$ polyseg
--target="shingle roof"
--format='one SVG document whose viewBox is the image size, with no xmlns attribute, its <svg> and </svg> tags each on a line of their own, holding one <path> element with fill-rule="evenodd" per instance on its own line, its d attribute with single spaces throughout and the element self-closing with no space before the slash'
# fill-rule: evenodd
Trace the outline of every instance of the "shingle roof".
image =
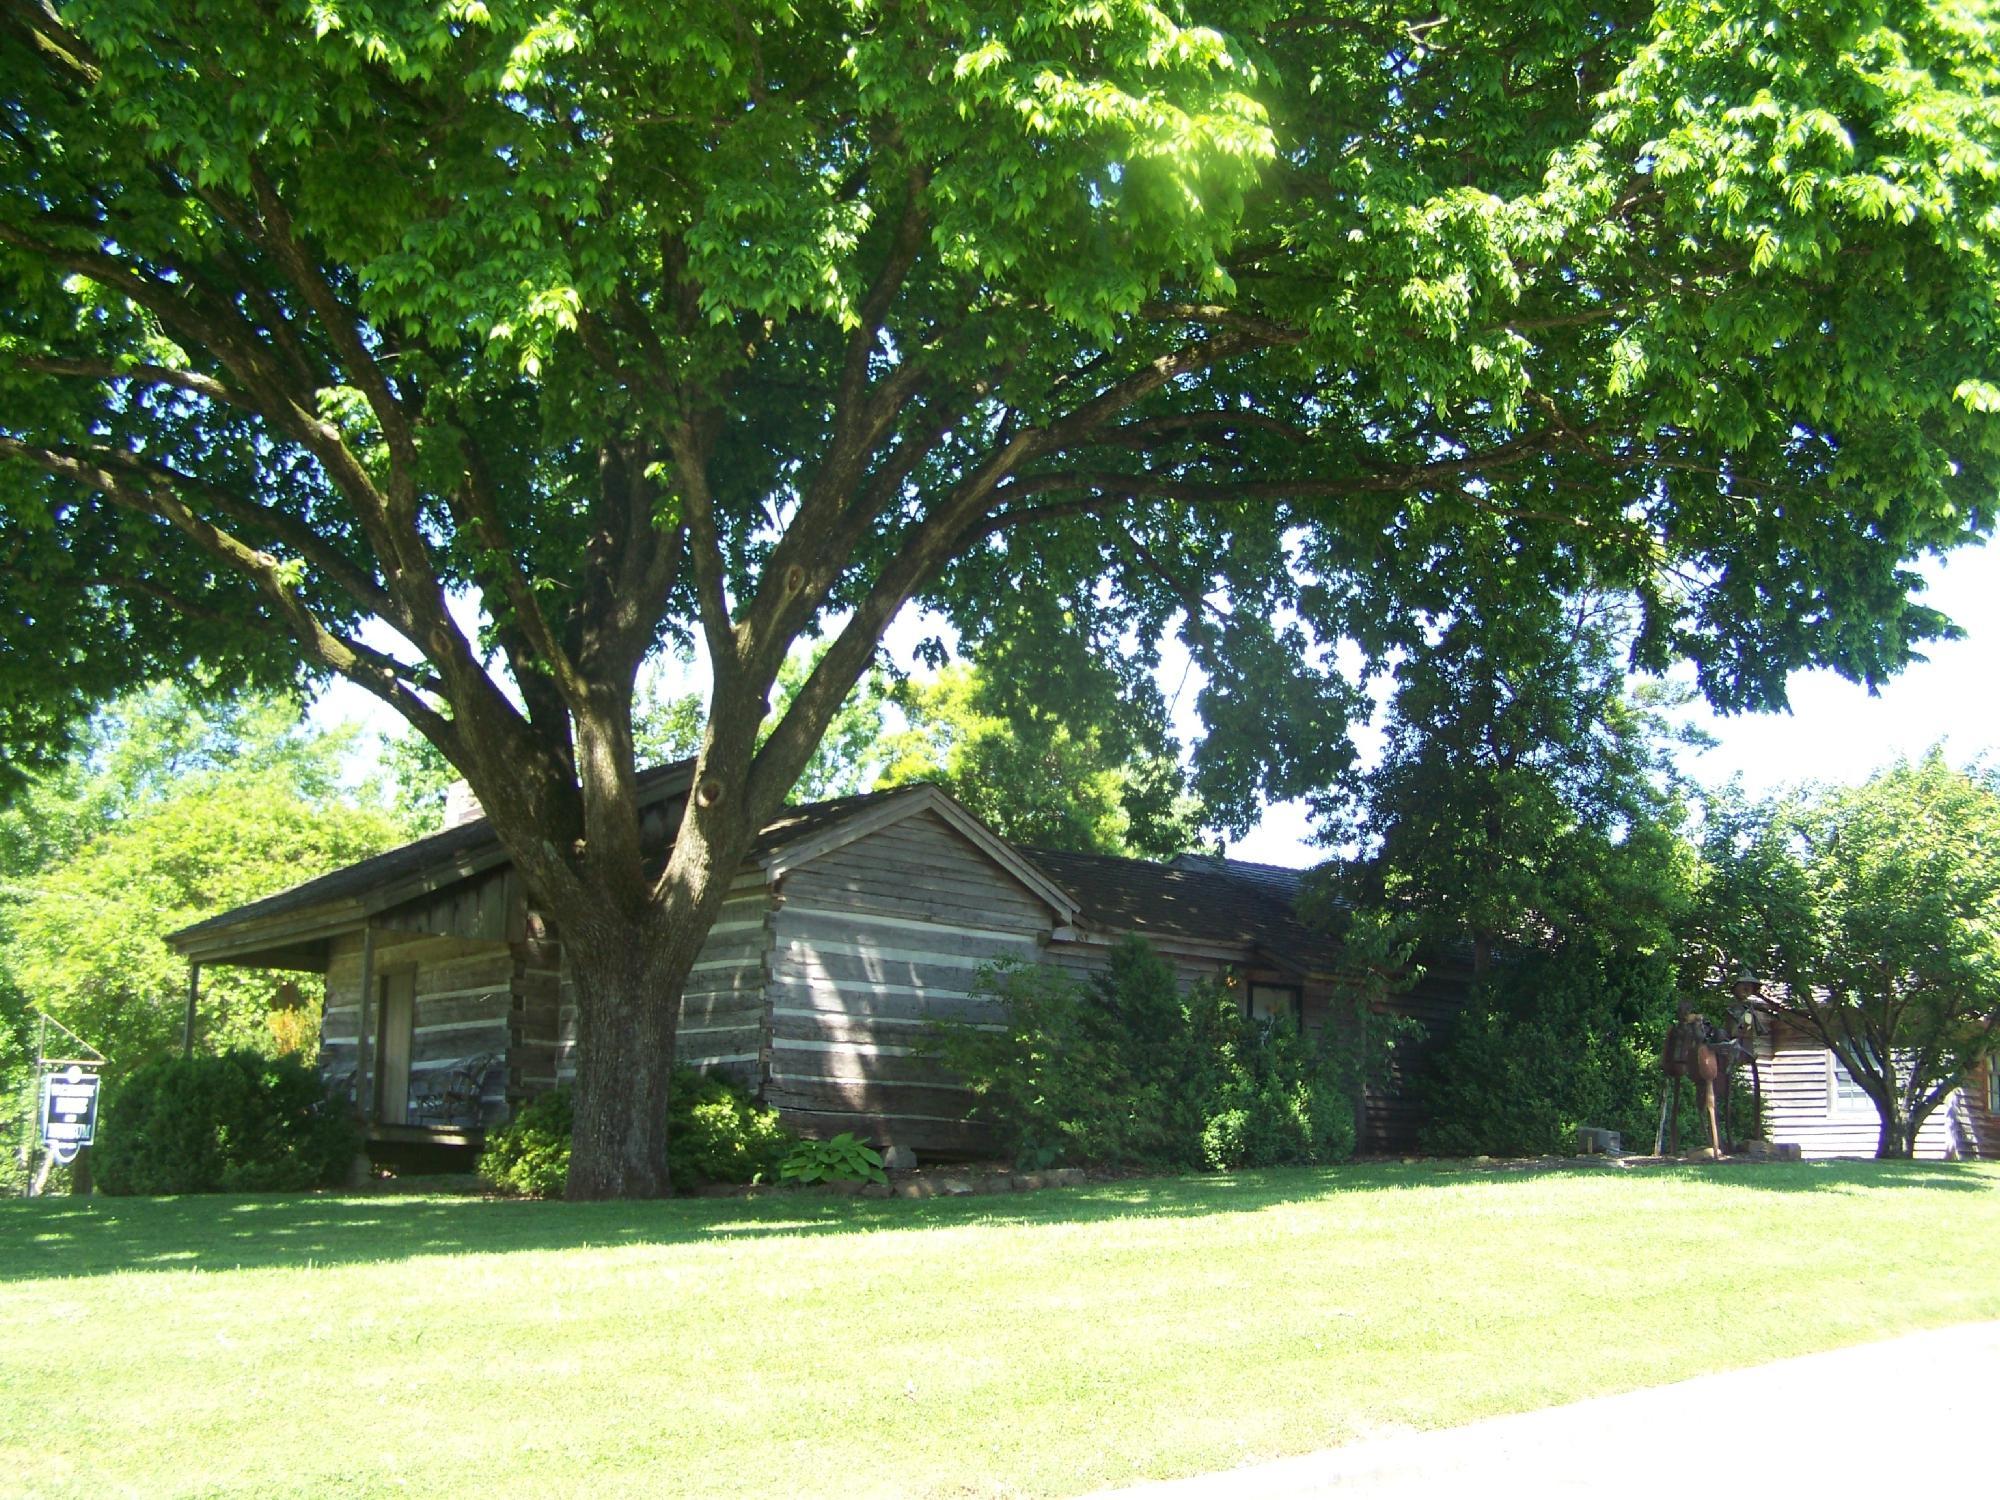
<svg viewBox="0 0 2000 1500">
<path fill-rule="evenodd" d="M 480 817 L 396 847 L 209 918 L 167 935 L 170 944 L 195 939 L 254 921 L 364 897 L 367 893 L 388 885 L 431 874 L 446 876 L 463 865 L 499 851 L 499 839 L 487 817 Z M 681 760 L 648 769 L 637 778 L 642 795 L 690 769 L 693 761 Z"/>
<path fill-rule="evenodd" d="M 1020 853 L 1077 902 L 1082 921 L 1105 929 L 1175 936 L 1227 945 L 1248 944 L 1309 968 L 1330 957 L 1339 946 L 1300 923 L 1295 908 L 1302 871 L 1200 855 L 1185 855 L 1171 864 L 1106 855 L 1023 849 Z M 185 943 L 276 916 L 363 899 L 385 887 L 428 876 L 442 880 L 504 859 L 490 822 L 482 817 L 370 857 L 170 934 L 169 942 Z M 753 859 L 766 857 L 835 825 L 859 811 L 914 790 L 905 787 L 789 807 L 763 829 L 750 851 Z M 642 791 L 654 789 L 690 766 L 684 761 L 649 769 L 640 776 Z"/>
<path fill-rule="evenodd" d="M 1185 857 L 1170 864 L 1107 855 L 1036 849 L 1023 852 L 1080 902 L 1083 920 L 1103 928 L 1232 944 L 1247 943 L 1294 964 L 1315 968 L 1331 960 L 1340 945 L 1308 928 L 1297 916 L 1295 902 L 1301 872 L 1202 857 Z"/>
</svg>

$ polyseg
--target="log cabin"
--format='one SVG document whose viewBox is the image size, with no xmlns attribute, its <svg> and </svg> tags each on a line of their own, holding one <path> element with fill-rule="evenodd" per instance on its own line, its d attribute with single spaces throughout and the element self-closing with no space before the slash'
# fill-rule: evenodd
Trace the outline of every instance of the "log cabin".
<svg viewBox="0 0 2000 1500">
<path fill-rule="evenodd" d="M 967 1118 L 972 1096 L 917 1047 L 929 1018 L 982 1019 L 997 1005 L 976 981 L 994 963 L 1050 964 L 1082 978 L 1105 969 L 1113 946 L 1131 932 L 1144 936 L 1188 984 L 1207 977 L 1230 983 L 1251 1015 L 1287 1019 L 1311 1032 L 1328 1023 L 1338 988 L 1338 948 L 1299 919 L 1300 871 L 1196 854 L 1167 863 L 1015 847 L 936 787 L 917 785 L 790 808 L 762 831 L 707 939 L 684 996 L 677 1050 L 683 1063 L 729 1073 L 805 1134 L 848 1132 L 936 1157 L 971 1157 L 991 1148 L 986 1132 Z M 168 938 L 194 970 L 213 965 L 310 971 L 325 977 L 319 1062 L 331 1093 L 352 1102 L 377 1156 L 412 1147 L 475 1148 L 485 1130 L 575 1073 L 575 1014 L 560 934 L 543 917 L 474 804 L 458 808 L 437 833 L 185 928 Z M 644 841 L 662 859 L 689 787 L 689 762 L 651 769 L 640 778 Z M 1447 976 L 1429 978 L 1389 1003 L 1424 1024 L 1400 1055 L 1406 1068 L 1447 1023 L 1463 990 Z M 1362 1101 L 1363 1149 L 1409 1150 L 1418 1121 L 1394 1080 Z"/>
</svg>

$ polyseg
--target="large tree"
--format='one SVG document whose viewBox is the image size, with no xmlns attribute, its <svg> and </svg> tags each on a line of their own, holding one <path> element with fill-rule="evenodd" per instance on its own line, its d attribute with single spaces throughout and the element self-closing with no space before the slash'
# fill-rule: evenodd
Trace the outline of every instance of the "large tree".
<svg viewBox="0 0 2000 1500">
<path fill-rule="evenodd" d="M 1322 782 L 1342 763 L 1352 689 L 1323 654 L 1474 534 L 1533 589 L 1547 556 L 1639 601 L 1641 660 L 1693 659 L 1711 699 L 1734 708 L 1778 699 L 1788 670 L 1817 661 L 1874 682 L 1947 623 L 1909 601 L 1908 558 L 1985 532 L 2000 458 L 1993 256 L 2000 233 L 1992 28 L 1971 4 L 1544 0 L 1443 10 L 1397 2 L 602 4 L 586 12 L 487 0 L 4 0 L 0 100 L 0 723 L 12 760 L 52 751 L 96 695 L 200 661 L 246 678 L 340 674 L 392 705 L 468 779 L 567 945 L 580 999 L 574 1194 L 666 1192 L 665 1096 L 681 986 L 734 871 L 906 603 L 931 603 L 974 645 L 1031 597 L 1140 685 L 1175 620 L 1205 668 L 1200 794 L 1227 821 Z M 631 687 L 650 653 L 700 634 L 715 671 L 691 796 L 663 870 L 641 851 L 632 752 Z M 774 732 L 757 732 L 790 644 L 817 629 L 832 641 Z"/>
<path fill-rule="evenodd" d="M 1706 828 L 1705 938 L 1726 965 L 1749 965 L 1765 982 L 1766 1004 L 1792 1026 L 1829 1049 L 1874 1105 L 1879 1118 L 1878 1157 L 1909 1158 L 1925 1121 L 1982 1062 L 2000 1052 L 2000 787 L 1991 776 L 1956 770 L 1935 750 L 1918 762 L 1893 765 L 1859 786 L 1806 788 L 1758 803 L 1719 798 Z"/>
</svg>

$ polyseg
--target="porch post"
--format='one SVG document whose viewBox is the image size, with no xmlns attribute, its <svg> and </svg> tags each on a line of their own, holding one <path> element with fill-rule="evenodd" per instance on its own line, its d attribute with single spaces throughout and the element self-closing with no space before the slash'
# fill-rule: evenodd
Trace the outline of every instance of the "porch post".
<svg viewBox="0 0 2000 1500">
<path fill-rule="evenodd" d="M 192 1056 L 197 1019 L 197 1007 L 201 966 L 198 961 L 190 961 L 184 1022 L 183 1053 L 184 1058 Z"/>
<path fill-rule="evenodd" d="M 372 1123 L 375 1118 L 372 1046 L 376 989 L 375 966 L 375 933 L 372 925 L 364 925 L 360 970 L 361 991 L 358 1018 L 357 1054 L 354 1101 L 356 1112 L 364 1123 Z"/>
</svg>

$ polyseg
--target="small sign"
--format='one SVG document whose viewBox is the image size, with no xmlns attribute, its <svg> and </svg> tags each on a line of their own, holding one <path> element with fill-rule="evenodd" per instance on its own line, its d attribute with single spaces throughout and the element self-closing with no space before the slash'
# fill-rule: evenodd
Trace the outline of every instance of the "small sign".
<svg viewBox="0 0 2000 1500">
<path fill-rule="evenodd" d="M 73 1161 L 79 1151 L 93 1142 L 101 1076 L 73 1064 L 64 1070 L 45 1074 L 42 1080 L 40 1123 L 42 1141 L 57 1161 L 65 1165 Z"/>
</svg>

